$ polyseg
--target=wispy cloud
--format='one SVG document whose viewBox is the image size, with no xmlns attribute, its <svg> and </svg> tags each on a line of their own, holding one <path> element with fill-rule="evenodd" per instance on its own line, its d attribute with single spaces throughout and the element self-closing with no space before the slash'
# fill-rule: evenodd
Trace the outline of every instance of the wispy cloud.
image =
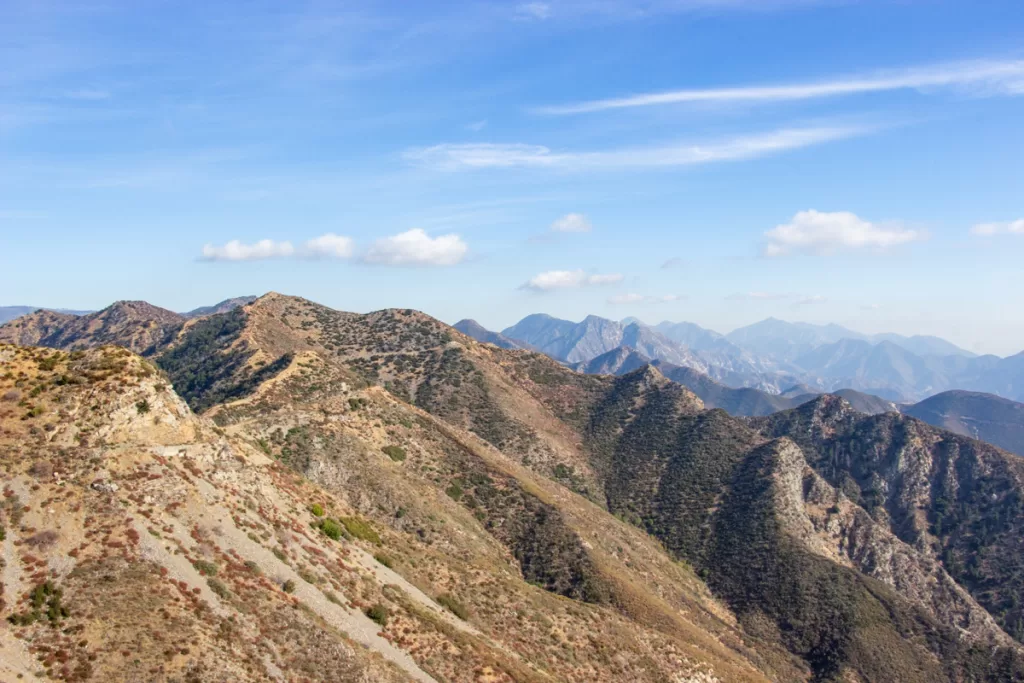
<svg viewBox="0 0 1024 683">
<path fill-rule="evenodd" d="M 757 291 L 742 293 L 734 293 L 725 298 L 734 301 L 766 301 L 788 299 L 794 296 L 788 293 L 777 293 Z"/>
<path fill-rule="evenodd" d="M 478 132 L 484 129 L 488 125 L 488 121 L 485 119 L 476 121 L 466 124 L 466 129 L 474 132 Z"/>
<path fill-rule="evenodd" d="M 660 267 L 662 269 L 675 269 L 683 267 L 685 264 L 685 260 L 681 257 L 676 256 L 669 258 L 662 263 Z"/>
<path fill-rule="evenodd" d="M 1010 221 L 982 223 L 972 226 L 970 231 L 972 235 L 979 236 L 991 236 L 999 234 L 1024 234 L 1024 219 Z"/>
<path fill-rule="evenodd" d="M 791 128 L 703 143 L 677 144 L 584 152 L 555 152 L 546 146 L 525 144 L 445 144 L 407 150 L 404 155 L 407 161 L 424 167 L 442 171 L 456 171 L 527 168 L 581 171 L 639 168 L 677 167 L 749 159 L 834 141 L 868 133 L 873 129 L 861 126 L 834 126 L 826 127 Z"/>
<path fill-rule="evenodd" d="M 553 232 L 568 232 L 573 233 L 590 232 L 592 229 L 592 225 L 585 215 L 578 213 L 570 213 L 561 217 L 553 222 L 550 227 Z"/>
<path fill-rule="evenodd" d="M 1024 95 L 1024 60 L 959 62 L 878 72 L 868 75 L 847 76 L 828 80 L 805 83 L 702 89 L 688 89 L 644 94 L 535 108 L 534 113 L 557 115 L 575 114 L 617 109 L 684 103 L 756 103 L 816 99 L 867 93 L 900 90 L 930 91 L 944 89 L 954 89 L 978 96 L 1007 95 Z"/>
<path fill-rule="evenodd" d="M 396 266 L 451 266 L 460 263 L 468 254 L 468 246 L 457 234 L 449 234 L 432 238 L 423 230 L 418 228 L 392 236 L 377 240 L 363 257 L 363 261 L 370 264 Z"/>
<path fill-rule="evenodd" d="M 111 97 L 110 91 L 105 90 L 84 88 L 65 91 L 63 95 L 66 99 L 89 101 L 105 100 Z"/>
<path fill-rule="evenodd" d="M 663 295 L 644 295 L 636 293 L 625 293 L 607 298 L 608 303 L 614 305 L 640 304 L 657 303 L 668 303 L 683 300 L 685 297 L 673 294 Z"/>
<path fill-rule="evenodd" d="M 793 305 L 795 307 L 800 307 L 808 305 L 818 304 L 827 302 L 827 298 L 822 295 L 810 295 L 799 298 Z"/>
<path fill-rule="evenodd" d="M 541 20 L 548 19 L 551 15 L 552 9 L 550 4 L 542 2 L 528 2 L 517 5 L 515 9 L 516 18 L 525 19 Z"/>
<path fill-rule="evenodd" d="M 622 274 L 588 274 L 582 269 L 571 271 L 549 271 L 538 274 L 519 287 L 520 289 L 538 292 L 544 292 L 562 289 L 573 289 L 585 287 L 610 285 L 620 283 L 623 279 Z"/>
<path fill-rule="evenodd" d="M 782 256 L 798 251 L 817 254 L 829 254 L 837 251 L 865 249 L 882 250 L 920 240 L 926 237 L 923 232 L 906 228 L 898 224 L 876 224 L 862 219 L 850 212 L 823 212 L 808 210 L 797 213 L 789 223 L 779 225 L 765 233 L 766 241 L 763 251 L 766 256 Z"/>
</svg>

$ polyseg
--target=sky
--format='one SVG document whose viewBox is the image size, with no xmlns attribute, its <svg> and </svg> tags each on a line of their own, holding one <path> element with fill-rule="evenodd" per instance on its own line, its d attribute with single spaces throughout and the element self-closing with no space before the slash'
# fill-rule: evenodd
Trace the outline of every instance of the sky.
<svg viewBox="0 0 1024 683">
<path fill-rule="evenodd" d="M 206 2 L 9 0 L 0 4 L 0 304 L 95 309 L 121 299 L 142 299 L 173 310 L 186 310 L 233 296 L 279 291 L 350 311 L 413 307 L 451 323 L 467 316 L 498 330 L 535 311 L 579 321 L 586 315 L 695 322 L 723 333 L 767 317 L 841 324 L 866 333 L 936 334 L 976 352 L 1012 355 L 1024 347 L 1024 16 L 1019 1 L 553 0 L 542 2 Z"/>
</svg>

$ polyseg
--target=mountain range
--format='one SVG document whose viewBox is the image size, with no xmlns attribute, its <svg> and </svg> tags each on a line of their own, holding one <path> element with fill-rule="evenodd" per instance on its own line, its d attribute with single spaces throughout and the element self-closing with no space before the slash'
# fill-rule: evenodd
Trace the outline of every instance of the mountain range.
<svg viewBox="0 0 1024 683">
<path fill-rule="evenodd" d="M 587 363 L 619 346 L 628 346 L 652 360 L 689 367 L 731 387 L 750 387 L 781 395 L 795 385 L 805 386 L 808 394 L 850 389 L 870 393 L 895 402 L 912 402 L 947 390 L 962 389 L 993 393 L 1014 400 L 1024 400 L 1024 353 L 1004 359 L 991 355 L 977 356 L 935 336 L 863 335 L 840 326 L 791 323 L 772 318 L 722 335 L 690 323 L 663 322 L 650 327 L 633 318 L 618 322 L 591 315 L 578 323 L 535 314 L 502 331 L 503 338 L 526 344 L 566 363 Z"/>
<path fill-rule="evenodd" d="M 49 329 L 46 340 L 65 349 L 0 345 L 0 445 L 4 446 L 5 488 L 0 513 L 4 562 L 0 611 L 13 627 L 0 629 L 1 674 L 153 680 L 684 681 L 1004 681 L 1024 678 L 1024 459 L 896 412 L 864 416 L 839 396 L 823 395 L 769 416 L 741 418 L 707 406 L 695 393 L 648 363 L 619 375 L 581 374 L 541 353 L 481 343 L 410 308 L 351 314 L 273 292 L 232 310 L 176 323 L 158 308 L 125 301 L 66 331 Z"/>
</svg>

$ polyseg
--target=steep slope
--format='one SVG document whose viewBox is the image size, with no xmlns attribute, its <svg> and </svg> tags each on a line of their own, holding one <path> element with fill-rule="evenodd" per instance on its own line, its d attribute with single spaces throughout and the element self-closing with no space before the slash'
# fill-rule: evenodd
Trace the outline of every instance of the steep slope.
<svg viewBox="0 0 1024 683">
<path fill-rule="evenodd" d="M 944 429 L 990 443 L 1018 455 L 1024 455 L 1024 404 L 1008 400 L 991 394 L 962 391 L 951 391 L 938 394 L 918 403 L 904 408 L 903 413 Z"/>
<path fill-rule="evenodd" d="M 947 572 L 993 615 L 1003 628 L 1020 640 L 1024 635 L 1024 616 L 1019 599 L 1024 583 L 1024 460 L 989 445 L 948 432 L 895 412 L 874 416 L 859 415 L 841 398 L 825 395 L 793 410 L 754 420 L 753 425 L 769 438 L 788 437 L 800 445 L 814 469 L 903 541 L 926 556 L 940 561 Z"/>
<path fill-rule="evenodd" d="M 509 349 L 524 348 L 521 343 L 517 343 L 501 334 L 486 329 L 474 320 L 468 319 L 463 319 L 454 324 L 453 327 L 460 332 L 480 342 L 493 344 L 501 348 Z"/>
<path fill-rule="evenodd" d="M 647 356 L 628 346 L 620 346 L 587 362 L 574 365 L 572 369 L 589 374 L 603 374 L 610 375 L 627 373 L 637 369 L 651 362 Z"/>
<path fill-rule="evenodd" d="M 900 406 L 893 402 L 876 396 L 851 389 L 844 389 L 828 392 L 833 395 L 837 396 L 847 401 L 852 407 L 857 412 L 869 415 L 874 415 L 889 412 L 900 412 Z"/>
<path fill-rule="evenodd" d="M 674 322 L 664 321 L 652 327 L 669 339 L 683 345 L 691 350 L 700 351 L 739 350 L 721 334 L 689 322 Z"/>
<path fill-rule="evenodd" d="M 257 299 L 257 296 L 246 296 L 229 298 L 211 306 L 200 307 L 181 314 L 182 317 L 188 319 L 221 313 L 226 313 L 238 307 L 251 303 Z"/>
<path fill-rule="evenodd" d="M 118 344 L 138 353 L 142 353 L 167 341 L 184 323 L 184 318 L 178 314 L 140 301 L 119 301 L 98 312 L 80 316 L 61 316 L 45 311 L 39 311 L 6 324 L 0 327 L 0 342 L 29 344 L 69 350 L 76 350 L 96 347 L 106 344 Z"/>
</svg>

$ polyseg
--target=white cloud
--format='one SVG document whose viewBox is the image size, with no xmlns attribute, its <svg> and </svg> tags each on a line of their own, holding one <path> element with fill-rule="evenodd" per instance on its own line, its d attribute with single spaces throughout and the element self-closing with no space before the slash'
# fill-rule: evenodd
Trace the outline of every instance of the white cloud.
<svg viewBox="0 0 1024 683">
<path fill-rule="evenodd" d="M 478 132 L 484 129 L 488 125 L 488 121 L 485 119 L 466 124 L 466 129 L 474 132 Z"/>
<path fill-rule="evenodd" d="M 354 250 L 354 241 L 348 237 L 328 233 L 305 242 L 304 255 L 317 258 L 333 258 L 346 259 L 351 258 Z"/>
<path fill-rule="evenodd" d="M 980 61 L 951 63 L 895 70 L 809 83 L 681 90 L 645 94 L 536 108 L 535 113 L 563 115 L 615 109 L 682 103 L 716 102 L 720 103 L 737 102 L 751 103 L 814 99 L 875 92 L 902 90 L 931 91 L 941 89 L 969 90 L 976 95 L 1019 95 L 1024 93 L 1024 60 L 1011 61 Z"/>
<path fill-rule="evenodd" d="M 779 225 L 765 233 L 767 240 L 764 249 L 765 256 L 780 256 L 796 251 L 825 254 L 841 250 L 870 249 L 881 250 L 923 239 L 926 235 L 919 231 L 907 229 L 899 225 L 884 225 L 871 223 L 849 212 L 823 212 L 808 210 L 797 213 L 789 223 Z"/>
<path fill-rule="evenodd" d="M 366 263 L 396 266 L 452 266 L 462 261 L 468 253 L 468 246 L 457 234 L 442 235 L 432 239 L 423 229 L 416 228 L 400 234 L 377 240 L 362 258 Z"/>
<path fill-rule="evenodd" d="M 615 305 L 649 303 L 667 303 L 681 300 L 685 297 L 673 294 L 657 296 L 643 295 L 635 293 L 625 293 L 627 294 L 616 295 L 608 298 L 607 303 Z"/>
<path fill-rule="evenodd" d="M 812 295 L 808 296 L 804 296 L 794 303 L 794 307 L 823 303 L 827 302 L 827 298 L 821 295 Z"/>
<path fill-rule="evenodd" d="M 569 213 L 554 221 L 550 227 L 552 231 L 559 232 L 588 232 L 592 230 L 592 225 L 585 215 L 578 213 Z"/>
<path fill-rule="evenodd" d="M 516 16 L 520 18 L 524 18 L 544 20 L 551 16 L 551 5 L 541 2 L 529 2 L 520 4 L 515 8 Z"/>
<path fill-rule="evenodd" d="M 1024 234 L 1024 218 L 1012 221 L 1004 222 L 995 222 L 976 224 L 970 230 L 971 234 L 978 236 L 991 236 L 1004 233 L 1015 234 Z"/>
<path fill-rule="evenodd" d="M 569 289 L 616 284 L 623 280 L 623 276 L 619 274 L 588 274 L 581 269 L 571 271 L 549 271 L 538 274 L 522 285 L 520 289 L 542 292 L 563 289 Z"/>
<path fill-rule="evenodd" d="M 221 246 L 217 246 L 210 244 L 205 245 L 202 250 L 202 259 L 212 261 L 250 261 L 292 256 L 296 251 L 289 241 L 278 242 L 265 239 L 252 244 L 245 244 L 237 240 L 232 240 Z"/>
<path fill-rule="evenodd" d="M 775 293 L 759 291 L 753 291 L 749 292 L 732 294 L 726 298 L 730 300 L 753 300 L 757 301 L 778 300 L 792 298 L 793 295 L 788 293 Z"/>
<path fill-rule="evenodd" d="M 441 144 L 430 147 L 408 149 L 403 156 L 409 162 L 439 171 L 460 171 L 490 169 L 542 168 L 566 171 L 586 171 L 616 169 L 674 167 L 749 159 L 866 134 L 872 130 L 865 127 L 838 126 L 784 129 L 700 144 L 679 144 L 585 152 L 555 152 L 542 145 L 517 144 Z"/>
</svg>

